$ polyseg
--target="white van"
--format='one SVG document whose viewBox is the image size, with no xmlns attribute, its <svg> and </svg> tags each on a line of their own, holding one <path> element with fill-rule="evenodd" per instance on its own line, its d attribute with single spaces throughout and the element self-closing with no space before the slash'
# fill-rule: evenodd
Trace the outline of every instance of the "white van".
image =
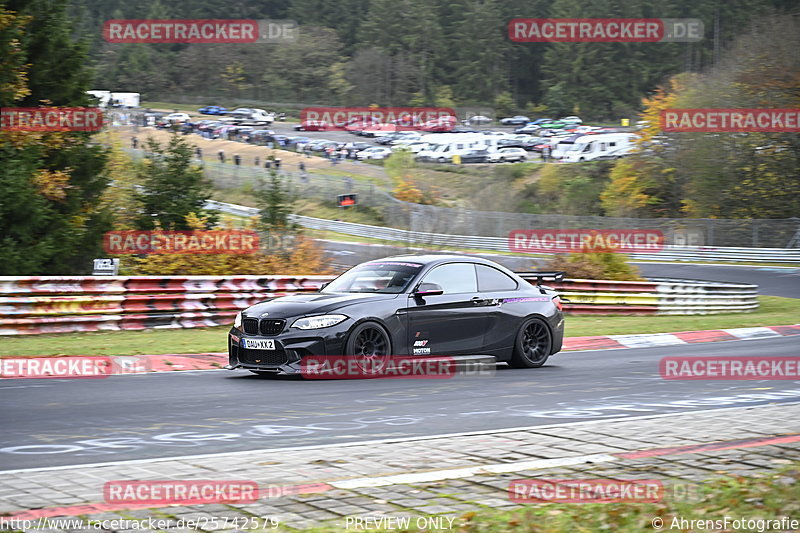
<svg viewBox="0 0 800 533">
<path fill-rule="evenodd" d="M 110 91 L 100 90 L 91 90 L 85 92 L 94 97 L 98 100 L 98 106 L 102 108 L 107 107 L 111 99 L 112 94 Z"/>
<path fill-rule="evenodd" d="M 565 155 L 573 146 L 577 140 L 586 136 L 581 134 L 573 134 L 564 136 L 560 135 L 551 137 L 550 140 L 551 153 L 550 155 L 551 159 L 562 159 Z"/>
<path fill-rule="evenodd" d="M 228 116 L 223 118 L 222 121 L 238 125 L 269 125 L 274 121 L 275 117 L 274 113 L 269 113 L 262 109 L 246 108 L 237 108 L 229 113 Z"/>
<path fill-rule="evenodd" d="M 613 133 L 609 134 L 600 134 L 583 136 L 575 140 L 573 145 L 566 151 L 561 159 L 562 162 L 578 162 L 620 158 L 630 153 L 635 147 L 636 135 L 628 133 Z"/>
<path fill-rule="evenodd" d="M 140 105 L 140 93 L 126 92 L 112 92 L 110 96 L 109 104 L 111 107 L 130 108 L 138 108 Z"/>
<path fill-rule="evenodd" d="M 420 141 L 429 143 L 428 147 L 418 153 L 416 159 L 423 161 L 428 161 L 442 163 L 453 162 L 453 155 L 465 155 L 475 150 L 486 150 L 490 152 L 497 151 L 497 138 L 478 134 L 440 134 L 436 136 L 427 135 L 422 137 Z"/>
</svg>

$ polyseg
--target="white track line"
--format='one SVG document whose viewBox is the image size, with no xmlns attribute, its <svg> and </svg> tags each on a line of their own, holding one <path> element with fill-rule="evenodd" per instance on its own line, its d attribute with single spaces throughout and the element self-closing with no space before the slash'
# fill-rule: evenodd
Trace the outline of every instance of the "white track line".
<svg viewBox="0 0 800 533">
<path fill-rule="evenodd" d="M 606 454 L 593 454 L 551 459 L 543 459 L 492 464 L 414 473 L 372 477 L 366 477 L 327 482 L 334 488 L 351 489 L 387 486 L 401 484 L 411 484 L 470 477 L 484 473 L 510 473 L 529 470 L 578 465 L 588 463 L 601 463 L 618 461 L 619 458 Z"/>
<path fill-rule="evenodd" d="M 233 452 L 220 452 L 216 453 L 141 459 L 124 460 L 107 462 L 69 465 L 12 470 L 0 470 L 0 474 L 6 474 L 32 472 L 41 472 L 122 465 L 145 464 L 168 461 L 228 457 L 233 458 L 248 454 L 271 454 L 285 452 L 325 449 L 356 446 L 389 444 L 431 440 L 442 438 L 498 434 L 521 431 L 531 431 L 572 426 L 578 426 L 594 424 L 666 418 L 691 414 L 715 413 L 733 410 L 748 409 L 755 409 L 768 406 L 779 406 L 800 405 L 800 401 L 773 403 L 765 405 L 741 406 L 699 410 L 688 410 L 675 413 L 636 416 L 597 420 L 591 420 L 532 426 L 527 426 L 497 429 L 407 437 L 339 443 L 313 445 L 278 448 L 256 449 Z"/>
</svg>

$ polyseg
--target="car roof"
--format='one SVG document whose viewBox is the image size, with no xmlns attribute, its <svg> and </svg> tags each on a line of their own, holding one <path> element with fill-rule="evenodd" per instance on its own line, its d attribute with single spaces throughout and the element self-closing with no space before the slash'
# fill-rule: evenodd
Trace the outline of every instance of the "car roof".
<svg viewBox="0 0 800 533">
<path fill-rule="evenodd" d="M 387 261 L 391 261 L 417 263 L 421 264 L 425 266 L 451 262 L 465 262 L 478 263 L 493 266 L 502 266 L 491 261 L 475 256 L 448 254 L 426 254 L 422 255 L 402 255 L 386 257 L 369 261 L 365 263 Z"/>
</svg>

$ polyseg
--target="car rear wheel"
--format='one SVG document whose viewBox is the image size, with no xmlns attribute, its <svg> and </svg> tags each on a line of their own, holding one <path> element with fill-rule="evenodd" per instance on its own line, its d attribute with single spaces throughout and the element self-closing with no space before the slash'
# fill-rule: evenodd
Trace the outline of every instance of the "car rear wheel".
<svg viewBox="0 0 800 533">
<path fill-rule="evenodd" d="M 366 373 L 370 373 L 375 370 L 376 366 L 380 366 L 384 359 L 391 354 L 392 349 L 391 342 L 388 332 L 379 324 L 375 322 L 364 322 L 356 327 L 352 332 L 349 337 L 346 344 L 345 351 L 346 355 L 353 356 L 356 360 L 356 364 Z"/>
<path fill-rule="evenodd" d="M 439 163 L 446 163 L 447 161 L 447 159 L 443 157 L 440 157 L 438 160 Z"/>
<path fill-rule="evenodd" d="M 547 325 L 540 318 L 529 318 L 524 322 L 517 335 L 510 365 L 515 368 L 537 368 L 543 366 L 549 357 L 552 347 L 552 335 Z"/>
</svg>

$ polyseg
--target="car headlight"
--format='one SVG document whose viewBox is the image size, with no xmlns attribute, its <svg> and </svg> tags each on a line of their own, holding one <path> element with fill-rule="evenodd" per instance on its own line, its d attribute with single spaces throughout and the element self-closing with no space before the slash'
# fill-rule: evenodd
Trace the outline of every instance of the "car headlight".
<svg viewBox="0 0 800 533">
<path fill-rule="evenodd" d="M 242 312 L 238 312 L 234 320 L 233 327 L 240 329 L 242 328 L 242 324 L 243 314 Z"/>
<path fill-rule="evenodd" d="M 301 329 L 303 330 L 316 329 L 328 327 L 338 324 L 348 318 L 346 315 L 331 314 L 329 315 L 323 315 L 301 318 L 294 322 L 291 327 Z"/>
</svg>

